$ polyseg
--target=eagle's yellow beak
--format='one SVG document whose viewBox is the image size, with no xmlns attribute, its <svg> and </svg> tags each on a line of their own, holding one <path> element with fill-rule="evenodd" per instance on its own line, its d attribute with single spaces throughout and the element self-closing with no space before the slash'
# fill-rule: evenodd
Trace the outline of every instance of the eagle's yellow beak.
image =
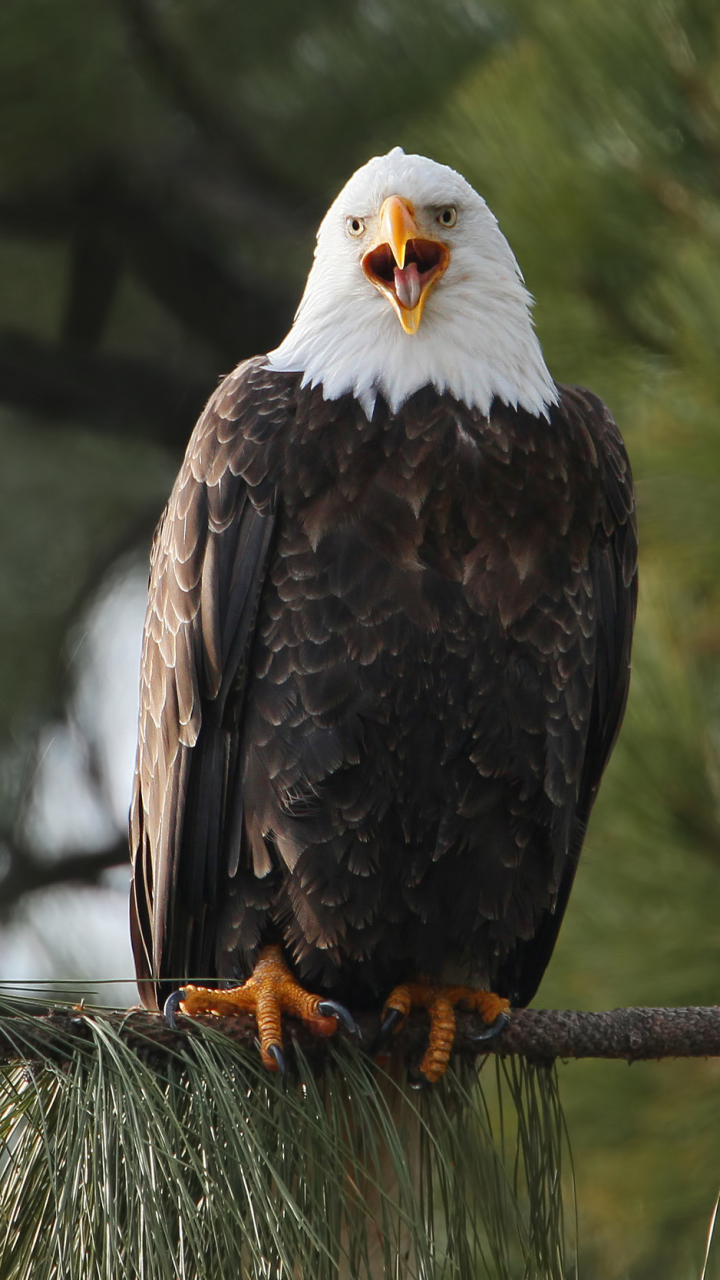
<svg viewBox="0 0 720 1280">
<path fill-rule="evenodd" d="M 419 326 L 428 294 L 444 272 L 448 264 L 450 255 L 447 246 L 441 241 L 422 233 L 416 222 L 413 205 L 403 197 L 394 195 L 387 198 L 381 207 L 378 234 L 374 244 L 362 258 L 362 267 L 365 275 L 378 290 L 390 300 L 406 333 L 415 334 Z"/>
</svg>

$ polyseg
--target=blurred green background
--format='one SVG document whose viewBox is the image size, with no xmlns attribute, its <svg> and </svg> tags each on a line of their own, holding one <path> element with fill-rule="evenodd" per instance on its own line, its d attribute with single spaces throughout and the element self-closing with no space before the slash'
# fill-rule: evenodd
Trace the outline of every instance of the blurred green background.
<svg viewBox="0 0 720 1280">
<path fill-rule="evenodd" d="M 15 939 L 15 970 L 0 938 L 0 977 L 17 972 L 17 942 L 37 896 L 71 879 L 83 904 L 122 855 L 121 819 L 54 850 L 33 845 L 32 806 L 49 724 L 81 725 L 86 773 L 102 793 L 102 752 L 92 737 L 92 697 L 77 711 L 88 611 L 114 572 L 146 547 L 198 409 L 221 375 L 242 357 L 275 346 L 286 330 L 308 269 L 316 224 L 336 191 L 363 160 L 398 143 L 458 167 L 489 201 L 526 275 L 548 364 L 558 380 L 587 385 L 606 399 L 625 435 L 637 478 L 643 575 L 632 687 L 626 722 L 601 792 L 560 942 L 536 1004 L 596 1010 L 620 1005 L 716 1003 L 720 984 L 720 11 L 716 0 L 304 0 L 3 0 L 0 11 L 0 829 L 5 937 Z M 707 1227 L 720 1180 L 720 1063 L 670 1060 L 659 1064 L 573 1063 L 560 1071 L 578 1185 L 582 1276 L 587 1280 L 675 1280 L 699 1275 Z M 707 1273 L 720 1276 L 720 1241 Z M 50 964 L 61 947 L 42 937 Z M 72 832 L 70 792 L 60 806 Z M 113 882 L 124 913 L 124 886 Z"/>
</svg>

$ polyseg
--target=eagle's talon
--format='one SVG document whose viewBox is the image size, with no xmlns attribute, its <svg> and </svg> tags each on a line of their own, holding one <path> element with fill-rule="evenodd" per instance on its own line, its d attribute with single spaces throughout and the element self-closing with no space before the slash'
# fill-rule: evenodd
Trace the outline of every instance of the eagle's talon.
<svg viewBox="0 0 720 1280">
<path fill-rule="evenodd" d="M 415 1070 L 409 1069 L 406 1077 L 409 1087 L 418 1092 L 423 1091 L 430 1087 L 431 1082 L 423 1072 L 419 1069 Z"/>
<path fill-rule="evenodd" d="M 223 1018 L 251 1015 L 255 1017 L 262 1061 L 268 1070 L 280 1072 L 284 1084 L 286 1075 L 282 1044 L 282 1015 L 288 1014 L 301 1020 L 315 1035 L 328 1036 L 336 1032 L 339 1020 L 351 1030 L 356 1031 L 355 1024 L 348 1011 L 334 1001 L 325 1001 L 304 989 L 289 971 L 280 946 L 272 944 L 260 949 L 252 975 L 241 985 L 229 988 L 209 988 L 187 985 L 171 995 L 165 1005 L 165 1013 L 170 1027 L 176 1029 L 175 1015 L 181 1004 L 183 1014 L 189 1017 L 212 1016 Z"/>
<path fill-rule="evenodd" d="M 381 1051 L 390 1035 L 398 1028 L 404 1020 L 405 1016 L 401 1010 L 391 1007 L 388 1011 L 383 1020 L 372 1045 L 372 1054 L 374 1055 Z"/>
<path fill-rule="evenodd" d="M 287 1089 L 287 1063 L 282 1049 L 280 1045 L 274 1043 L 266 1046 L 266 1053 L 276 1062 L 276 1069 L 280 1076 L 281 1084 L 284 1091 Z"/>
<path fill-rule="evenodd" d="M 360 1037 L 360 1029 L 352 1016 L 345 1006 L 331 999 L 324 999 L 317 1005 L 317 1011 L 323 1016 L 330 1017 L 334 1017 L 340 1021 L 348 1032 L 350 1034 L 356 1037 Z"/>
<path fill-rule="evenodd" d="M 424 1087 L 423 1081 L 433 1085 L 443 1076 L 449 1063 L 456 1032 L 455 1008 L 479 1011 L 489 1030 L 471 1038 L 482 1043 L 499 1034 L 507 1024 L 509 1001 L 488 990 L 445 984 L 422 977 L 415 981 L 402 984 L 394 988 L 384 1006 L 384 1016 L 379 1039 L 395 1028 L 415 1009 L 427 1010 L 430 1024 L 427 1047 L 415 1078 L 421 1083 L 412 1087 Z"/>
<path fill-rule="evenodd" d="M 500 1011 L 490 1026 L 483 1032 L 466 1032 L 467 1038 L 474 1043 L 478 1043 L 488 1041 L 494 1038 L 501 1033 L 510 1022 L 509 1014 L 505 1011 Z"/>
<path fill-rule="evenodd" d="M 179 1030 L 176 1018 L 176 1014 L 185 997 L 185 988 L 179 988 L 168 997 L 163 1008 L 163 1013 L 169 1027 L 173 1030 Z"/>
</svg>

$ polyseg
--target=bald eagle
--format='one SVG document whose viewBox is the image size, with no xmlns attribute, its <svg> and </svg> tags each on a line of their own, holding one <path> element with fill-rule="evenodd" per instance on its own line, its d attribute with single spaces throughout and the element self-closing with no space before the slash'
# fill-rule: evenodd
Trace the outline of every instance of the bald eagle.
<svg viewBox="0 0 720 1280">
<path fill-rule="evenodd" d="M 202 414 L 155 537 L 144 642 L 138 755 L 132 811 L 132 936 L 142 1000 L 175 1013 L 255 1011 L 264 1063 L 282 1069 L 281 1012 L 302 1016 L 317 1033 L 331 1034 L 350 1009 L 383 1008 L 387 1029 L 419 1004 L 431 1014 L 422 1078 L 436 1080 L 447 1064 L 457 1006 L 479 1010 L 493 1034 L 508 1008 L 531 1001 L 551 955 L 574 877 L 589 814 L 625 708 L 636 594 L 636 542 L 632 480 L 621 436 L 603 402 L 587 391 L 554 383 L 530 320 L 531 301 L 513 254 L 482 197 L 454 170 L 397 148 L 356 171 L 321 222 L 313 266 L 290 333 L 276 350 L 243 363 L 225 379 Z"/>
</svg>

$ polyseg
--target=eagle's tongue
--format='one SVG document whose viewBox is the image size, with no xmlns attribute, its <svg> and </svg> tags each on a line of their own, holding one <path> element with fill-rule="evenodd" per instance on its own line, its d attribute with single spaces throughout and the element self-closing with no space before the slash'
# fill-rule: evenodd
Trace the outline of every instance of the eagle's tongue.
<svg viewBox="0 0 720 1280">
<path fill-rule="evenodd" d="M 405 268 L 394 267 L 394 280 L 396 295 L 401 305 L 408 310 L 412 310 L 416 307 L 421 295 L 421 284 L 418 269 L 416 263 L 409 263 Z"/>
</svg>

